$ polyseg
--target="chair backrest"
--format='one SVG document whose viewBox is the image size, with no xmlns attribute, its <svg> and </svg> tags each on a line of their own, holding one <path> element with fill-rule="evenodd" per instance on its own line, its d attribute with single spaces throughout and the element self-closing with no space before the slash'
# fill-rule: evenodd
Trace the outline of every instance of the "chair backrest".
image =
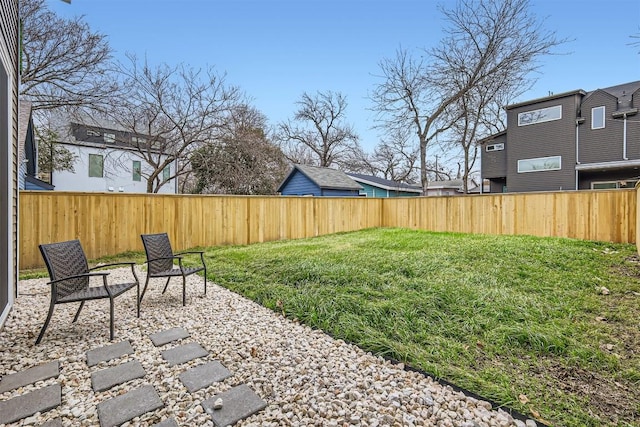
<svg viewBox="0 0 640 427">
<path fill-rule="evenodd" d="M 80 274 L 89 273 L 88 265 L 86 257 L 79 240 L 72 240 L 63 242 L 38 245 L 47 268 L 51 280 L 58 280 L 67 277 Z M 57 297 L 63 297 L 75 292 L 83 289 L 89 286 L 89 277 L 84 277 L 62 281 L 57 284 Z"/>
<path fill-rule="evenodd" d="M 148 262 L 148 270 L 149 274 L 154 274 L 173 269 L 173 253 L 167 233 L 160 233 L 158 234 L 153 234 L 141 235 L 142 240 L 145 250 L 147 261 L 162 258 L 167 258 L 159 260 Z"/>
</svg>

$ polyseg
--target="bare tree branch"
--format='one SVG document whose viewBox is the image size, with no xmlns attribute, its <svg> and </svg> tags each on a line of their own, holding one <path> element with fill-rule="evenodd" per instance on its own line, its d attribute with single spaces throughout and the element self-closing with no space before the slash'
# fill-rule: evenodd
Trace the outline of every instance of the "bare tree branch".
<svg viewBox="0 0 640 427">
<path fill-rule="evenodd" d="M 328 167 L 334 164 L 347 163 L 361 150 L 358 144 L 358 137 L 352 127 L 344 122 L 347 104 L 346 97 L 340 93 L 328 92 L 319 92 L 313 97 L 304 92 L 297 104 L 298 108 L 292 121 L 283 122 L 278 125 L 278 136 L 282 149 L 290 160 L 295 163 L 310 163 L 324 167 Z"/>
<path fill-rule="evenodd" d="M 476 87 L 497 87 L 499 81 L 516 88 L 515 81 L 530 85 L 529 75 L 539 67 L 537 60 L 540 56 L 550 54 L 553 48 L 563 42 L 556 39 L 555 34 L 544 30 L 541 23 L 530 13 L 528 0 L 458 0 L 454 7 L 441 10 L 448 24 L 445 30 L 445 36 L 437 47 L 423 52 L 424 57 L 417 59 L 405 50 L 399 49 L 394 59 L 384 59 L 380 64 L 382 82 L 376 87 L 371 96 L 381 127 L 393 132 L 402 127 L 411 128 L 419 139 L 421 180 L 425 195 L 428 184 L 426 148 L 439 138 L 444 137 L 463 116 L 459 101 Z"/>
<path fill-rule="evenodd" d="M 31 101 L 34 111 L 72 107 L 89 107 L 98 108 L 104 106 L 104 100 L 112 95 L 117 88 L 112 77 L 111 52 L 106 36 L 91 30 L 88 25 L 79 17 L 68 20 L 60 17 L 48 9 L 44 0 L 20 0 L 20 14 L 23 30 L 21 86 L 20 90 L 21 96 Z"/>
<path fill-rule="evenodd" d="M 135 135 L 129 143 L 134 147 L 140 157 L 150 168 L 151 172 L 143 175 L 147 182 L 147 192 L 156 192 L 167 182 L 162 175 L 165 168 L 175 162 L 177 166 L 171 173 L 169 179 L 181 177 L 190 171 L 190 156 L 193 151 L 218 137 L 224 130 L 236 106 L 242 97 L 239 88 L 226 85 L 225 76 L 216 74 L 213 68 L 202 70 L 195 70 L 182 65 L 171 67 L 165 64 L 154 68 L 146 62 L 139 62 L 135 56 L 129 55 L 129 64 L 120 64 L 119 69 L 124 95 L 115 100 L 108 116 L 122 128 Z"/>
</svg>

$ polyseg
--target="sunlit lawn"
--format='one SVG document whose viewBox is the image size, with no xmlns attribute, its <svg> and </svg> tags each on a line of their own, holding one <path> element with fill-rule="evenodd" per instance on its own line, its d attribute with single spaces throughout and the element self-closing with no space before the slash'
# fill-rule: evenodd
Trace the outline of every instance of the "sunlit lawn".
<svg viewBox="0 0 640 427">
<path fill-rule="evenodd" d="M 308 239 L 237 246 L 206 248 L 209 279 L 285 315 L 356 344 L 366 350 L 407 363 L 485 397 L 554 425 L 581 426 L 618 425 L 640 425 L 640 282 L 635 246 L 562 239 L 434 233 L 401 229 L 373 229 Z M 129 253 L 119 257 L 143 262 L 143 254 Z M 609 295 L 603 295 L 602 287 L 608 288 Z"/>
<path fill-rule="evenodd" d="M 375 229 L 310 239 L 260 244 L 243 247 L 217 247 L 206 250 L 211 279 L 270 308 L 378 354 L 400 360 L 523 413 L 560 425 L 637 424 L 640 410 L 640 285 L 633 246 L 562 239 L 433 233 L 400 229 Z M 603 296 L 602 286 L 611 292 Z"/>
</svg>

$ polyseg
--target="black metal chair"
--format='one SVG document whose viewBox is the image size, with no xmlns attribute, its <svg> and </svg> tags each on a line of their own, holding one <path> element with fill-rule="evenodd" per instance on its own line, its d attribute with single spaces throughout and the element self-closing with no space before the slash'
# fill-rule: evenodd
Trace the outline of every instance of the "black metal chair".
<svg viewBox="0 0 640 427">
<path fill-rule="evenodd" d="M 204 293 L 206 296 L 207 284 L 207 274 L 206 265 L 204 259 L 204 251 L 190 251 L 177 253 L 173 253 L 167 233 L 160 233 L 158 234 L 151 234 L 141 235 L 142 240 L 145 250 L 147 261 L 147 276 L 140 300 L 141 301 L 146 291 L 150 278 L 167 278 L 165 286 L 162 292 L 164 294 L 172 277 L 182 277 L 183 293 L 183 306 L 186 306 L 186 277 L 197 272 L 204 271 Z M 187 267 L 183 266 L 183 255 L 187 254 L 199 254 L 201 260 L 202 266 L 196 267 Z M 174 260 L 178 260 L 178 264 L 177 269 L 174 264 Z"/>
<path fill-rule="evenodd" d="M 100 265 L 89 269 L 85 254 L 79 240 L 72 240 L 63 242 L 38 245 L 49 274 L 51 289 L 51 299 L 49 311 L 46 320 L 36 341 L 36 345 L 40 343 L 51 319 L 55 305 L 64 303 L 81 302 L 72 322 L 76 322 L 86 301 L 106 298 L 110 299 L 110 340 L 114 339 L 114 299 L 125 292 L 135 287 L 137 288 L 137 316 L 140 317 L 140 294 L 139 281 L 134 269 L 135 262 L 123 262 Z M 134 281 L 127 283 L 108 284 L 107 279 L 109 272 L 91 272 L 95 270 L 116 265 L 130 265 Z M 90 277 L 102 277 L 102 286 L 90 286 Z"/>
</svg>

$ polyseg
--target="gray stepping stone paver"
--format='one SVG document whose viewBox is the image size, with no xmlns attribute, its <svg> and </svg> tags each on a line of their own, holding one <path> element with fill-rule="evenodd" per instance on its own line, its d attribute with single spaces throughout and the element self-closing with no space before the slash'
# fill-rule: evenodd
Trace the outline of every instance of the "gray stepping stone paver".
<svg viewBox="0 0 640 427">
<path fill-rule="evenodd" d="M 197 358 L 207 356 L 208 352 L 198 343 L 190 343 L 173 348 L 162 352 L 162 357 L 172 366 L 187 362 Z"/>
<path fill-rule="evenodd" d="M 242 384 L 224 392 L 205 400 L 201 404 L 204 409 L 212 418 L 214 424 L 220 427 L 234 424 L 239 421 L 252 415 L 265 408 L 267 405 L 252 389 L 245 384 Z M 223 398 L 223 407 L 217 410 L 213 409 L 214 403 L 218 398 Z"/>
<path fill-rule="evenodd" d="M 10 399 L 5 401 L 0 402 L 0 424 L 7 424 L 27 417 L 39 412 L 44 412 L 54 408 L 61 404 L 61 388 L 60 384 L 54 384 Z"/>
<path fill-rule="evenodd" d="M 41 380 L 44 380 L 58 376 L 60 372 L 59 360 L 32 367 L 23 371 L 4 376 L 0 382 L 0 393 L 1 393 L 31 384 Z"/>
<path fill-rule="evenodd" d="M 200 365 L 187 370 L 178 376 L 187 389 L 192 393 L 216 382 L 219 382 L 231 376 L 231 372 L 218 361 L 215 361 Z"/>
<path fill-rule="evenodd" d="M 165 406 L 153 386 L 146 385 L 128 392 L 122 395 L 109 399 L 98 404 L 97 409 L 99 419 L 101 427 L 112 427 L 117 426 L 136 417 Z"/>
<path fill-rule="evenodd" d="M 158 423 L 151 427 L 178 427 L 178 425 L 174 418 L 168 418 L 159 423 Z"/>
<path fill-rule="evenodd" d="M 90 367 L 102 362 L 111 360 L 134 352 L 129 341 L 125 340 L 120 342 L 87 351 L 86 355 L 87 359 L 87 365 Z"/>
<path fill-rule="evenodd" d="M 149 336 L 153 343 L 157 347 L 181 339 L 189 337 L 191 335 L 185 329 L 180 327 L 174 328 L 162 331 L 152 334 Z"/>
<path fill-rule="evenodd" d="M 140 362 L 134 360 L 129 362 L 105 369 L 92 373 L 91 378 L 92 386 L 94 391 L 104 391 L 114 386 L 137 378 L 141 378 L 145 376 L 145 371 Z"/>
<path fill-rule="evenodd" d="M 63 426 L 62 422 L 60 418 L 55 418 L 55 419 L 48 421 L 40 427 L 61 427 Z"/>
</svg>

